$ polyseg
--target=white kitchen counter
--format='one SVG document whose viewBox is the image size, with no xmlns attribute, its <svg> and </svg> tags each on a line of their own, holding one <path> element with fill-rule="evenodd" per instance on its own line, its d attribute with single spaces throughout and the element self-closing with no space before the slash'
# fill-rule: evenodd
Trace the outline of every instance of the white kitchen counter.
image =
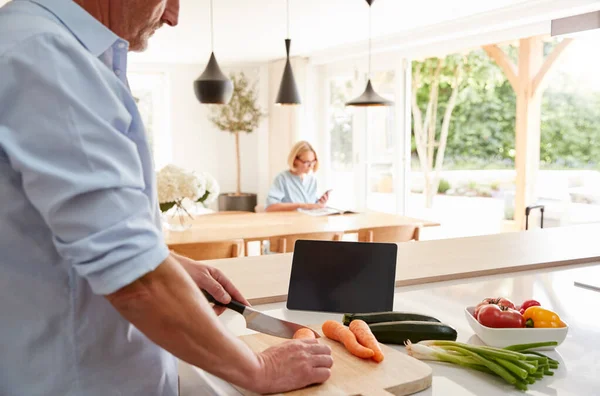
<svg viewBox="0 0 600 396">
<path fill-rule="evenodd" d="M 526 394 L 489 375 L 439 363 L 430 363 L 433 369 L 433 386 L 418 395 L 453 396 L 483 395 L 488 396 L 511 394 L 517 395 L 580 396 L 600 395 L 600 293 L 573 286 L 575 280 L 584 281 L 592 278 L 600 279 L 600 263 L 560 270 L 522 272 L 513 276 L 500 275 L 471 279 L 397 288 L 395 296 L 394 310 L 428 314 L 456 328 L 459 334 L 458 341 L 476 343 L 480 342 L 469 326 L 464 313 L 464 307 L 474 305 L 484 298 L 504 296 L 510 298 L 517 304 L 531 298 L 538 300 L 546 307 L 557 312 L 570 327 L 568 336 L 564 343 L 548 355 L 562 363 L 553 377 L 547 377 L 531 386 Z M 181 363 L 182 396 L 211 395 L 241 395 L 232 386 L 187 364 Z M 342 315 L 292 311 L 286 310 L 284 302 L 259 306 L 257 308 L 274 316 L 304 324 L 319 324 L 328 319 L 340 320 Z M 246 328 L 242 316 L 233 312 L 227 312 L 220 318 L 235 335 L 253 334 Z"/>
</svg>

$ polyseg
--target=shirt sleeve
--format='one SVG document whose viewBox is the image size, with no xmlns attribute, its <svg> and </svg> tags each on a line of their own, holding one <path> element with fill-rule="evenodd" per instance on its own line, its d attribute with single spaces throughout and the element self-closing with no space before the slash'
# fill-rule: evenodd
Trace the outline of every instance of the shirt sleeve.
<svg viewBox="0 0 600 396">
<path fill-rule="evenodd" d="M 154 222 L 150 200 L 144 192 L 145 186 L 142 166 L 135 143 L 127 135 L 133 118 L 123 103 L 125 98 L 119 96 L 118 80 L 109 78 L 111 71 L 88 53 L 76 41 L 52 35 L 41 35 L 27 40 L 9 54 L 0 55 L 0 69 L 3 73 L 0 83 L 0 141 L 14 170 L 20 175 L 24 193 L 50 229 L 57 252 L 75 268 L 76 272 L 87 280 L 95 294 L 110 294 L 156 268 L 169 254 L 161 233 Z"/>
<path fill-rule="evenodd" d="M 280 173 L 275 179 L 269 191 L 267 196 L 266 207 L 268 207 L 271 205 L 282 202 L 285 196 L 285 191 L 284 178 Z"/>
</svg>

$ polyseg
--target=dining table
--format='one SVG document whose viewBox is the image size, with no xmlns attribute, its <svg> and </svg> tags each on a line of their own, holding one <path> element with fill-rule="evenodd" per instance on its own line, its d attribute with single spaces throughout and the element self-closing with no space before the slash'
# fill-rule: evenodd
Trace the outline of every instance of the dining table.
<svg viewBox="0 0 600 396">
<path fill-rule="evenodd" d="M 175 231 L 165 230 L 165 238 L 167 245 L 187 244 L 225 241 L 239 239 L 247 241 L 258 241 L 280 236 L 323 232 L 356 233 L 362 229 L 369 229 L 392 226 L 415 225 L 426 227 L 440 226 L 437 222 L 414 218 L 396 214 L 371 211 L 323 216 L 313 216 L 297 211 L 290 211 L 286 212 L 217 212 L 195 216 L 189 229 L 182 231 Z"/>
</svg>

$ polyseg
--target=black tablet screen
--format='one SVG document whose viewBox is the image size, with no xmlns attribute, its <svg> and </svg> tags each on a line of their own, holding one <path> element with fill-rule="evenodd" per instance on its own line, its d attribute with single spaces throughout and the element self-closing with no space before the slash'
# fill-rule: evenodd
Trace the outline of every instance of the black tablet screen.
<svg viewBox="0 0 600 396">
<path fill-rule="evenodd" d="M 371 243 L 316 241 L 299 240 L 295 244 L 287 304 L 287 309 L 343 313 L 362 313 L 388 311 L 393 310 L 397 248 L 397 244 Z"/>
</svg>

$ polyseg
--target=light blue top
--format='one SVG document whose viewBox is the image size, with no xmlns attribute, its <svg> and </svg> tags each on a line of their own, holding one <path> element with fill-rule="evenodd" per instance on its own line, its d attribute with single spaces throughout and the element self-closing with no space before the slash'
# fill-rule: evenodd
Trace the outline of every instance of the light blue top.
<svg viewBox="0 0 600 396">
<path fill-rule="evenodd" d="M 313 173 L 307 174 L 303 179 L 287 170 L 277 175 L 269 191 L 266 204 L 267 207 L 276 203 L 316 203 L 318 199 L 317 194 L 317 183 L 316 178 Z"/>
<path fill-rule="evenodd" d="M 128 45 L 70 0 L 15 0 L 0 9 L 0 396 L 37 396 L 176 395 L 177 385 L 176 359 L 150 341 L 120 316 L 102 295 L 116 291 L 157 267 L 169 255 L 160 227 L 154 172 L 143 126 L 125 78 Z"/>
</svg>

